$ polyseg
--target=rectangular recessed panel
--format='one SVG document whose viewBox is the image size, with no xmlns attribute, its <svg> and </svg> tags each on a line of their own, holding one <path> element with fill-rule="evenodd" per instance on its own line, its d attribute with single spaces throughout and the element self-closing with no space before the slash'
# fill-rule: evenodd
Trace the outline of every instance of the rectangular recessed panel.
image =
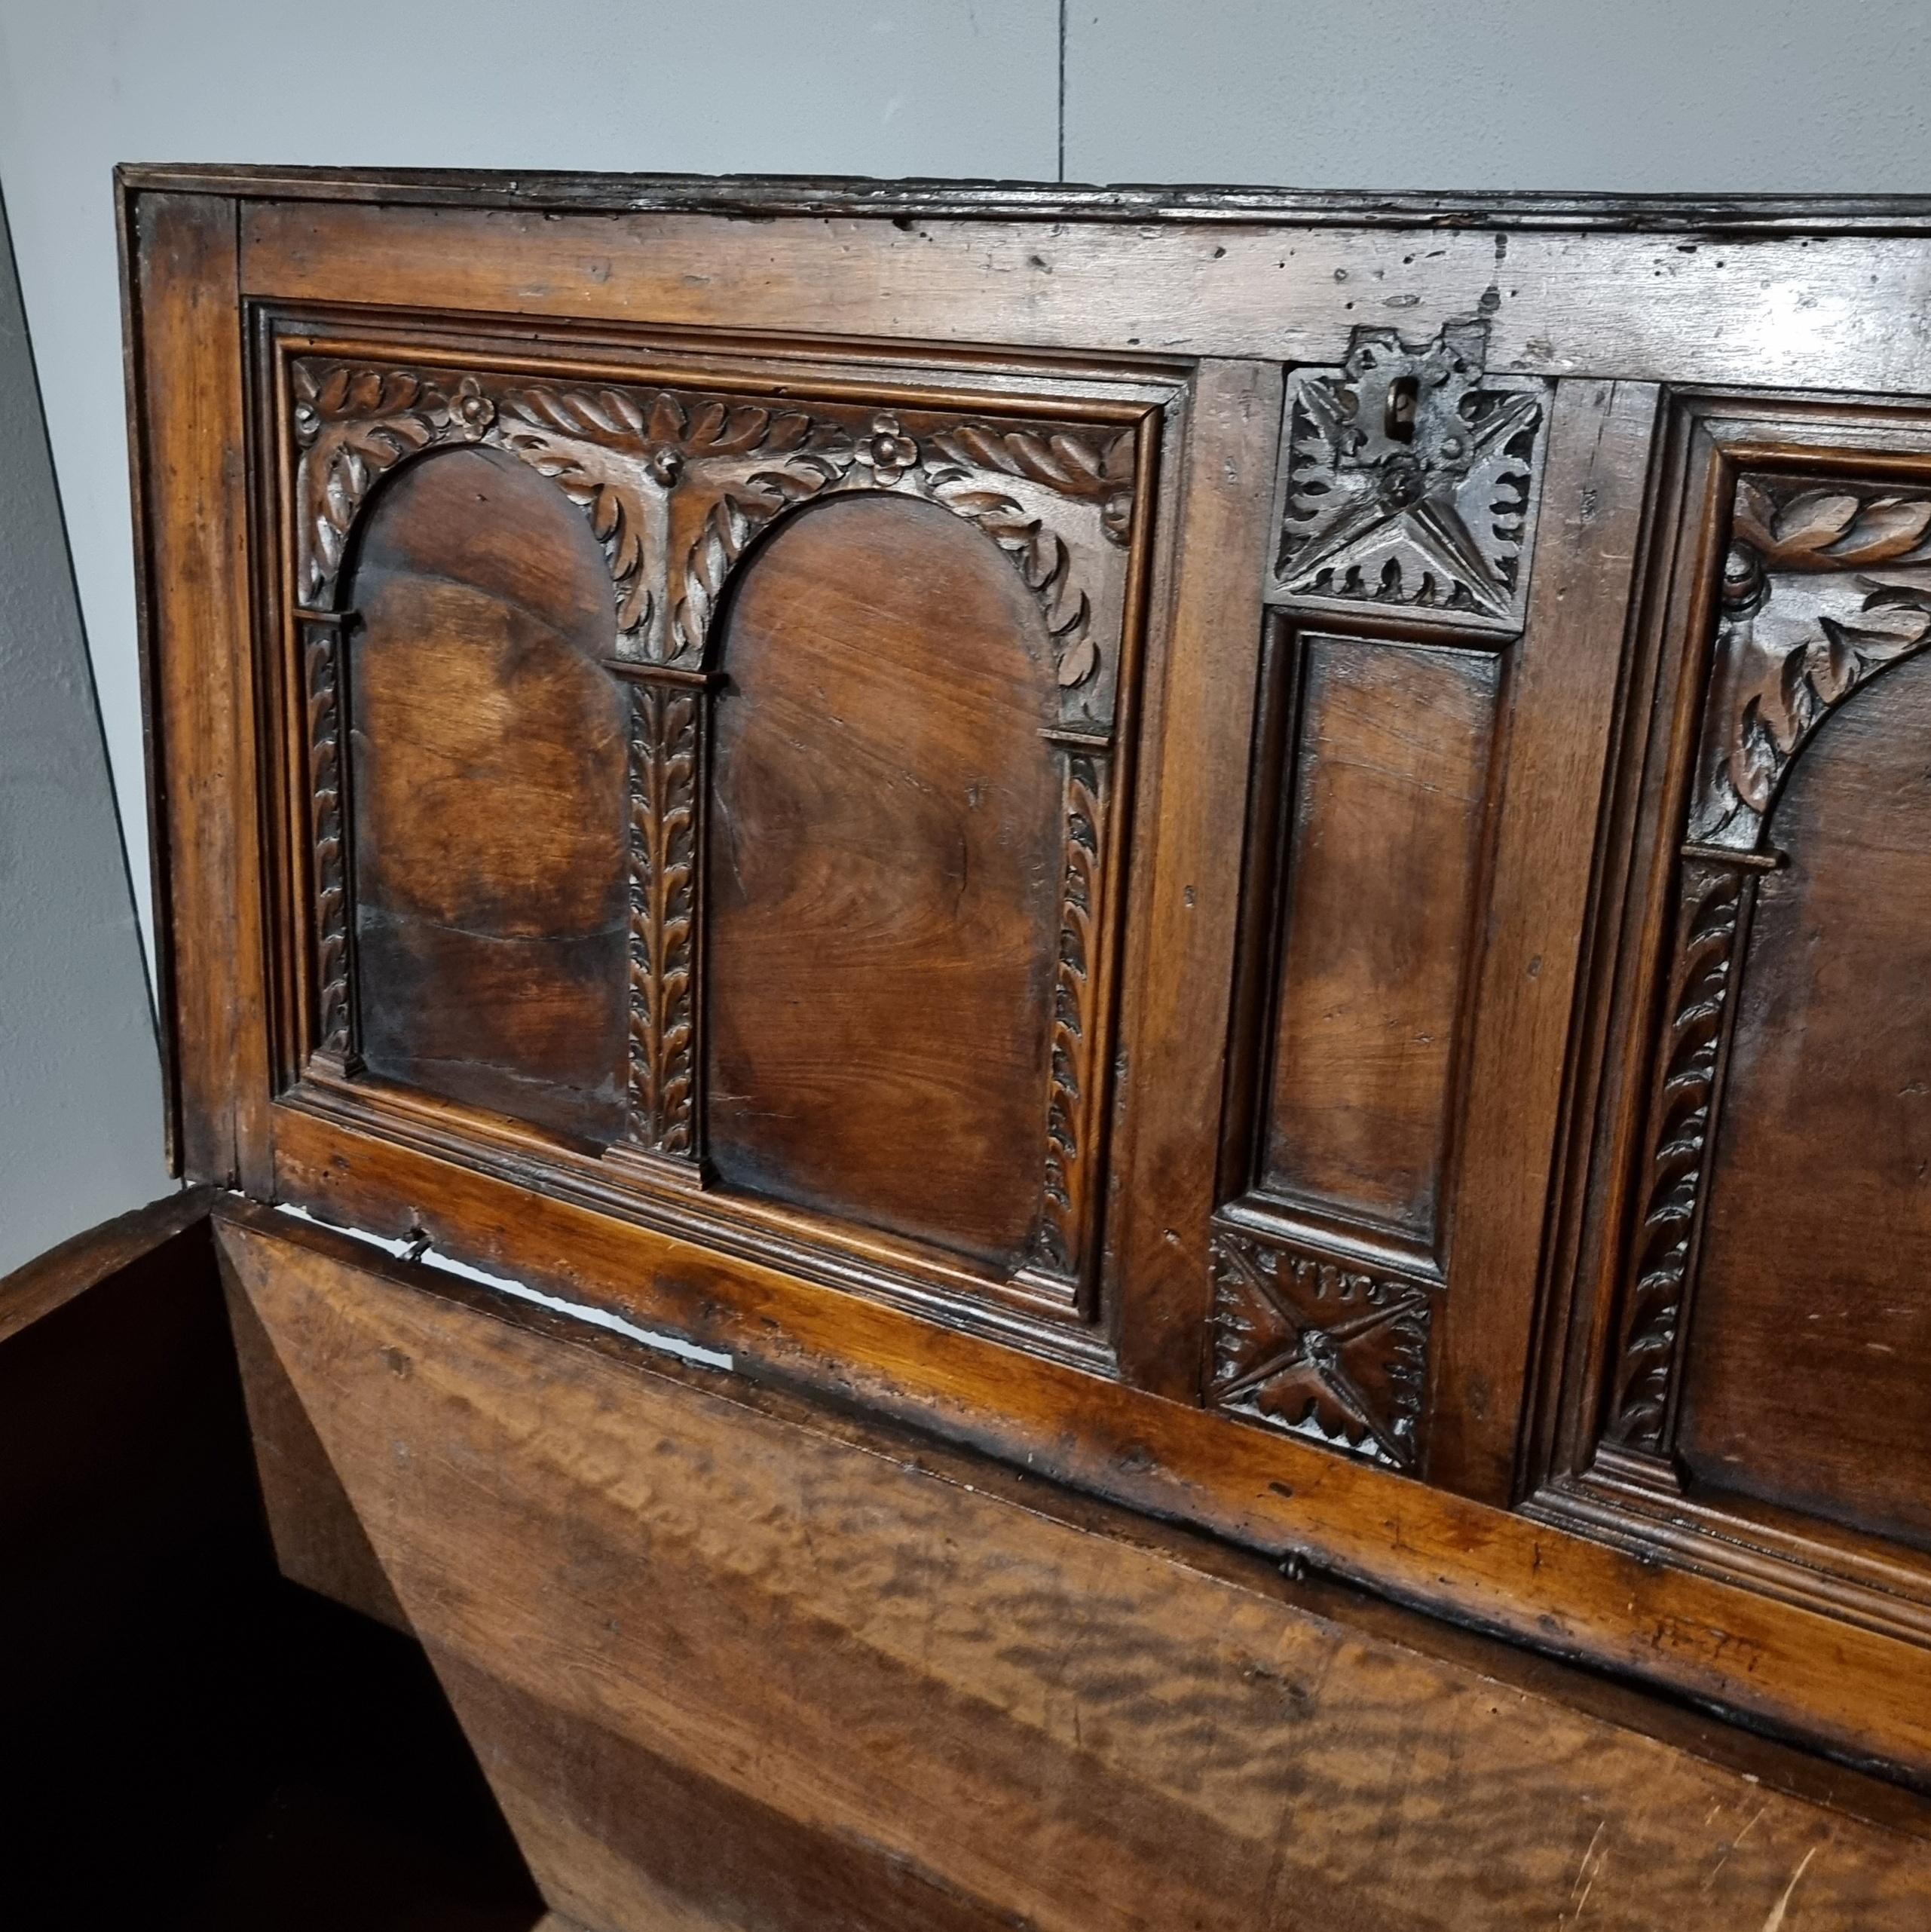
<svg viewBox="0 0 1931 1932">
<path fill-rule="evenodd" d="M 1259 1162 L 1262 1192 L 1428 1243 L 1437 1229 L 1452 1113 L 1457 1032 L 1480 865 L 1499 668 L 1494 654 L 1313 635 L 1299 641 L 1299 703 L 1287 766 L 1275 1012 Z"/>
</svg>

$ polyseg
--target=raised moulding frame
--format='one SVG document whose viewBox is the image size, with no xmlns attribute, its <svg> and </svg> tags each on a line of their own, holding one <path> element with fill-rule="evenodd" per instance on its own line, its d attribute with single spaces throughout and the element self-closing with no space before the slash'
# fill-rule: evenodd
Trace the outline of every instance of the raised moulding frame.
<svg viewBox="0 0 1931 1932">
<path fill-rule="evenodd" d="M 1527 1514 L 1673 1560 L 1772 1599 L 1924 1645 L 1931 1643 L 1931 1556 L 1806 1513 L 1691 1481 L 1672 1450 L 1686 1354 L 1692 1345 L 1701 1235 L 1757 881 L 1783 861 L 1767 840 L 1774 799 L 1825 716 L 1931 643 L 1931 632 L 1806 712 L 1752 804 L 1739 800 L 1727 773 L 1738 766 L 1746 698 L 1724 665 L 1731 610 L 1757 590 L 1740 580 L 1739 553 L 1755 554 L 1738 508 L 1753 476 L 1878 495 L 1897 488 L 1931 498 L 1931 410 L 1884 400 L 1689 392 L 1673 400 L 1657 503 L 1674 531 L 1648 586 L 1644 657 L 1632 690 L 1650 693 L 1649 725 L 1621 759 L 1600 843 L 1587 992 L 1578 1008 L 1565 1181 L 1553 1206 L 1536 1390 L 1524 1432 L 1522 1481 Z M 1854 547 L 1838 568 L 1847 576 L 1859 567 Z"/>
<path fill-rule="evenodd" d="M 252 317 L 256 433 L 265 439 L 256 513 L 274 563 L 260 613 L 276 674 L 262 706 L 282 804 L 278 898 L 270 925 L 280 1004 L 280 1093 L 284 1103 L 364 1125 L 619 1211 L 663 1219 L 710 1242 L 734 1243 L 1037 1349 L 1103 1363 L 1100 1244 L 1133 770 L 1162 436 L 1179 388 L 1144 369 L 1083 361 L 1066 369 L 987 368 L 978 359 L 898 348 L 659 339 L 541 344 L 473 319 L 434 318 L 401 329 L 360 317 L 259 305 Z M 1035 1259 L 1002 1279 L 923 1244 L 740 1193 L 712 1193 L 701 1144 L 702 846 L 708 762 L 702 720 L 736 571 L 792 511 L 853 490 L 910 485 L 983 530 L 1034 593 L 1058 654 L 1062 723 L 1042 732 L 1062 767 L 1066 873 L 1048 1089 L 1042 1099 L 1041 1205 Z M 366 1077 L 357 1048 L 347 798 L 354 777 L 338 711 L 347 694 L 341 580 L 361 519 L 390 476 L 438 451 L 488 440 L 555 477 L 589 519 L 612 565 L 618 638 L 605 668 L 632 688 L 632 981 L 662 986 L 665 935 L 644 926 L 664 855 L 638 807 L 653 788 L 637 755 L 666 704 L 690 714 L 684 751 L 683 957 L 674 963 L 686 990 L 681 1108 L 666 1126 L 661 1081 L 639 1073 L 638 998 L 632 997 L 631 1118 L 647 1084 L 642 1125 L 600 1154 L 505 1116 Z M 872 437 L 833 451 L 747 449 L 752 489 L 734 472 L 698 537 L 675 600 L 646 591 L 637 522 L 662 504 L 605 507 L 557 406 L 596 406 L 598 392 L 736 410 L 874 412 Z M 1090 504 L 1122 553 L 1117 593 L 1095 604 L 1066 544 L 1028 511 L 1055 487 L 1050 452 L 1042 480 L 981 426 L 1004 421 L 1087 433 L 1094 449 L 1119 451 L 1124 477 L 1058 479 Z M 957 415 L 965 439 L 944 462 L 907 475 L 878 470 L 867 460 L 897 412 Z M 302 460 L 347 410 L 344 383 L 364 390 L 347 456 L 352 491 Z M 744 506 L 790 457 L 799 470 L 796 497 Z M 510 396 L 522 399 L 516 423 L 498 413 Z"/>
<path fill-rule="evenodd" d="M 1657 626 L 1626 618 L 1641 546 L 1667 549 L 1685 513 L 1679 452 L 1651 459 L 1698 399 L 1755 387 L 1758 415 L 1801 415 L 1802 392 L 1931 396 L 1931 344 L 1890 324 L 1931 275 L 1931 205 L 1922 201 L 1634 202 L 1621 198 L 1362 197 L 164 168 L 121 176 L 145 663 L 156 755 L 157 901 L 177 1147 L 185 1169 L 222 1186 L 387 1235 L 732 1357 L 740 1373 L 788 1380 L 990 1449 L 1028 1468 L 1931 1782 L 1923 1643 L 1896 1625 L 1847 1618 L 1576 1512 L 1552 1523 L 1560 1379 L 1538 1382 L 1526 1451 L 1513 1428 L 1523 1361 L 1566 1349 L 1571 1309 L 1552 1305 L 1532 1352 L 1526 1336 L 1539 1290 L 1563 1276 L 1574 1232 L 1565 1208 L 1544 1238 L 1550 1160 L 1567 1203 L 1590 1150 L 1573 1144 L 1597 1096 L 1599 935 L 1578 1008 L 1575 908 L 1600 936 L 1620 914 L 1612 847 L 1634 742 L 1656 681 Z M 1143 752 L 1129 854 L 1135 911 L 1117 982 L 1123 1060 L 1115 1081 L 1103 1286 L 1091 1325 L 881 1280 L 884 1269 L 707 1225 L 702 1196 L 551 1180 L 555 1150 L 506 1128 L 485 1163 L 405 1108 L 378 1122 L 288 1084 L 300 966 L 280 957 L 274 928 L 303 883 L 285 875 L 292 805 L 267 781 L 296 695 L 264 596 L 275 543 L 261 476 L 273 430 L 249 376 L 263 317 L 321 318 L 360 340 L 471 332 L 590 357 L 739 356 L 803 373 L 827 360 L 910 381 L 937 362 L 964 387 L 1139 386 L 1161 416 Z M 1489 367 L 1553 395 L 1522 676 L 1511 690 L 1511 770 L 1496 841 L 1501 905 L 1477 988 L 1473 1090 L 1449 1261 L 1475 1345 L 1451 1367 L 1502 1370 L 1483 1429 L 1431 1449 L 1434 1486 L 1240 1424 L 1198 1407 L 1200 1361 L 1162 1354 L 1162 1339 L 1204 1336 L 1257 646 L 1275 532 L 1268 526 L 1284 370 L 1333 368 L 1385 309 L 1422 342 L 1472 311 L 1492 311 Z M 1884 449 L 1903 412 L 1872 403 L 1860 449 Z"/>
</svg>

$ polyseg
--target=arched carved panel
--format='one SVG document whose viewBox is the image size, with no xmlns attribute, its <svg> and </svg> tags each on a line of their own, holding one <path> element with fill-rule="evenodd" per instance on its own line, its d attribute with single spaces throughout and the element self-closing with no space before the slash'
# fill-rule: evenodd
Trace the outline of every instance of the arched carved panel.
<svg viewBox="0 0 1931 1932">
<path fill-rule="evenodd" d="M 1712 1147 L 1694 1324 L 1686 1340 L 1677 1453 L 1693 1477 L 1931 1548 L 1931 935 L 1920 911 L 1931 897 L 1931 659 L 1919 655 L 1827 717 L 1791 770 L 1766 825 L 1786 863 L 1760 878 L 1739 967 L 1721 1113 Z"/>
<path fill-rule="evenodd" d="M 727 621 L 716 716 L 708 887 L 709 1153 L 727 1182 L 944 1246 L 1007 1271 L 1024 1266 L 1038 1228 L 1060 895 L 1061 785 L 1054 748 L 1040 736 L 1055 710 L 1051 638 L 1027 590 L 982 534 L 931 504 L 868 494 L 817 507 L 780 529 L 745 571 Z"/>
<path fill-rule="evenodd" d="M 706 984 L 754 984 L 746 959 L 718 956 L 707 929 L 715 709 L 731 674 L 720 649 L 740 568 L 769 544 L 784 553 L 788 519 L 840 513 L 840 528 L 887 517 L 917 537 L 886 547 L 910 611 L 873 667 L 883 717 L 904 715 L 911 693 L 978 690 L 961 648 L 976 625 L 1018 648 L 1025 669 L 993 677 L 1024 693 L 1024 756 L 984 713 L 961 725 L 961 752 L 1027 795 L 975 863 L 981 888 L 1024 852 L 1025 1010 L 1009 1003 L 993 1055 L 1025 1096 L 1026 1131 L 1002 1118 L 991 1137 L 1025 1182 L 962 1185 L 941 1212 L 901 1190 L 875 1224 L 995 1269 L 1025 1301 L 1070 1311 L 1082 1306 L 1096 1244 L 1106 995 L 1118 912 L 1110 905 L 1117 724 L 1131 662 L 1137 430 L 1127 424 L 981 415 L 907 400 L 864 402 L 720 393 L 520 371 L 298 354 L 288 360 L 292 571 L 307 697 L 316 1030 L 311 1068 L 341 1079 L 378 1066 L 379 1039 L 360 1010 L 365 972 L 351 840 L 361 746 L 344 756 L 340 724 L 359 583 L 350 573 L 370 506 L 458 451 L 540 488 L 549 528 L 567 511 L 577 559 L 600 556 L 603 678 L 622 709 L 625 741 L 623 1031 L 594 1114 L 491 1104 L 549 1130 L 599 1141 L 611 1170 L 701 1190 L 718 1175 L 760 1186 L 741 1136 L 712 1148 Z M 765 1191 L 863 1220 L 865 1208 L 818 1185 L 779 1183 Z M 956 607 L 930 588 L 954 580 L 962 555 L 978 586 Z M 736 1134 L 728 1081 L 715 1107 Z"/>
<path fill-rule="evenodd" d="M 1844 703 L 1931 642 L 1931 498 L 1921 491 L 1745 473 L 1736 485 L 1732 530 L 1676 873 L 1669 963 L 1642 1146 L 1645 1163 L 1623 1285 L 1607 1434 L 1620 1447 L 1669 1463 L 1679 1437 L 1684 1361 L 1705 1242 L 1713 1151 L 1724 1131 L 1740 981 L 1752 969 L 1753 919 L 1765 893 L 1787 915 L 1792 888 L 1772 877 L 1784 863 L 1778 801 L 1822 727 Z M 1807 880 L 1819 865 L 1836 868 L 1829 889 L 1841 891 L 1868 865 L 1881 863 L 1882 824 L 1874 819 L 1838 857 L 1800 853 Z M 1892 678 L 1861 700 L 1874 708 L 1853 740 L 1910 702 Z M 1792 1351 L 1801 1349 L 1801 1333 L 1785 1336 Z M 1810 994 L 1795 1022 L 1807 1024 Z"/>
<path fill-rule="evenodd" d="M 410 465 L 387 483 L 360 530 L 345 581 L 356 616 L 347 629 L 351 827 L 350 872 L 360 1056 L 371 1073 L 601 1145 L 620 1128 L 626 890 L 623 810 L 625 721 L 622 693 L 601 666 L 610 641 L 604 575 L 591 533 L 549 485 L 498 452 L 459 448 Z"/>
</svg>

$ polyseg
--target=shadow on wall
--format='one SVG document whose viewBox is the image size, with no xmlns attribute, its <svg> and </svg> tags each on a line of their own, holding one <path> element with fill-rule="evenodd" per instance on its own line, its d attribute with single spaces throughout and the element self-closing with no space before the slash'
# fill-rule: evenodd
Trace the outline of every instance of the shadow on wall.
<svg viewBox="0 0 1931 1932">
<path fill-rule="evenodd" d="M 87 657 L 3 207 L 0 207 L 0 1275 L 84 1228 L 167 1192 L 158 1046 Z"/>
</svg>

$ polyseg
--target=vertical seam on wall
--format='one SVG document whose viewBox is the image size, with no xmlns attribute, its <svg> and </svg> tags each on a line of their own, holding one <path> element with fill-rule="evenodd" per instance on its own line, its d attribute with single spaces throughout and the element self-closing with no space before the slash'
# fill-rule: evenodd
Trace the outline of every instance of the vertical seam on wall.
<svg viewBox="0 0 1931 1932">
<path fill-rule="evenodd" d="M 1066 118 L 1067 78 L 1068 0 L 1058 0 L 1057 54 L 1058 62 L 1057 139 L 1057 181 L 1063 183 L 1066 180 Z"/>
</svg>

